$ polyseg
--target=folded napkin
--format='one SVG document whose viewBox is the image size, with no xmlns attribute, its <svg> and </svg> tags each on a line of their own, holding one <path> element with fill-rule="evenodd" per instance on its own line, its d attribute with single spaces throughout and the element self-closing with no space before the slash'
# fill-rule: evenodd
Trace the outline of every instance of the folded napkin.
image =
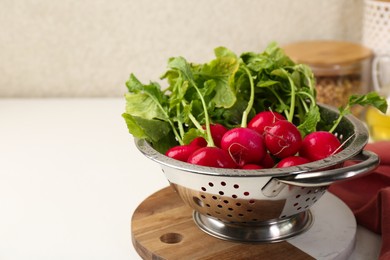
<svg viewBox="0 0 390 260">
<path fill-rule="evenodd" d="M 382 244 L 380 254 L 380 260 L 390 259 L 390 141 L 383 141 L 369 144 L 364 149 L 374 152 L 379 155 L 381 161 L 378 168 L 366 175 L 349 180 L 337 182 L 333 184 L 329 187 L 329 191 L 336 195 L 348 205 L 356 217 L 357 223 L 382 236 Z"/>
</svg>

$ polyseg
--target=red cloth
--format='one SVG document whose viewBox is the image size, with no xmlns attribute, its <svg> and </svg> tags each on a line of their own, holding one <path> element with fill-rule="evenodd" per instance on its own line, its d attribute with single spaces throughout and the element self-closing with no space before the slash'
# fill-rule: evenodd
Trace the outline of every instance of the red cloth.
<svg viewBox="0 0 390 260">
<path fill-rule="evenodd" d="M 382 142 L 371 143 L 366 146 L 364 150 L 369 150 L 374 152 L 379 155 L 381 161 L 379 167 L 370 173 L 361 177 L 349 180 L 334 183 L 329 187 L 329 191 L 336 195 L 346 203 L 350 207 L 356 218 L 357 223 L 382 236 L 382 243 L 380 255 L 380 260 L 390 259 L 390 141 L 380 141 Z"/>
</svg>

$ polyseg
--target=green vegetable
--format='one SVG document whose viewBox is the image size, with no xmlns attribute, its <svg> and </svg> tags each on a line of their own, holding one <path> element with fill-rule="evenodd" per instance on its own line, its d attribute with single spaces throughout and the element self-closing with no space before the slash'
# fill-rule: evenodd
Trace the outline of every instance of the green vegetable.
<svg viewBox="0 0 390 260">
<path fill-rule="evenodd" d="M 333 132 L 341 121 L 342 117 L 350 113 L 351 113 L 351 107 L 355 105 L 360 105 L 362 106 L 371 105 L 379 110 L 383 113 L 386 113 L 388 105 L 386 99 L 380 96 L 375 92 L 371 92 L 365 95 L 354 95 L 350 96 L 349 100 L 347 105 L 344 106 L 339 108 L 339 116 L 335 122 L 333 126 L 329 131 L 329 132 Z"/>
<path fill-rule="evenodd" d="M 145 139 L 151 143 L 155 149 L 163 153 L 170 147 L 177 144 L 189 144 L 195 137 L 202 136 L 207 140 L 209 146 L 215 146 L 211 137 L 210 124 L 219 123 L 229 128 L 241 126 L 246 127 L 247 122 L 257 113 L 264 110 L 271 110 L 284 114 L 286 118 L 297 126 L 303 136 L 315 131 L 321 119 L 319 108 L 316 102 L 315 80 L 311 69 L 303 64 L 295 64 L 275 43 L 271 43 L 262 53 L 245 52 L 239 56 L 223 46 L 214 49 L 215 59 L 203 64 L 192 64 L 182 57 L 170 58 L 168 62 L 168 70 L 162 75 L 161 80 L 167 80 L 168 86 L 163 91 L 157 82 L 142 84 L 132 73 L 126 84 L 128 91 L 125 96 L 126 100 L 126 110 L 123 116 L 126 122 L 130 133 L 137 138 Z M 373 92 L 362 96 L 352 96 L 348 105 L 340 109 L 340 116 L 335 122 L 334 126 L 326 126 L 331 132 L 336 128 L 342 117 L 350 112 L 351 105 L 372 105 L 385 112 L 387 106 L 386 100 Z"/>
</svg>

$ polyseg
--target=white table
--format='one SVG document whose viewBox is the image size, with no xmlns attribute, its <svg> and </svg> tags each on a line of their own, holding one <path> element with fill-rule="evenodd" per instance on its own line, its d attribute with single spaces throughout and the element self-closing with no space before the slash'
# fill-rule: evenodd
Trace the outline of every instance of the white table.
<svg viewBox="0 0 390 260">
<path fill-rule="evenodd" d="M 132 214 L 136 208 L 145 198 L 168 184 L 158 165 L 148 160 L 137 150 L 121 116 L 125 105 L 124 98 L 111 99 L 0 99 L 0 260 L 49 259 L 140 259 L 131 244 L 130 223 Z M 357 245 L 351 259 L 375 259 L 379 252 L 381 240 L 379 236 L 359 226 L 357 232 Z"/>
</svg>

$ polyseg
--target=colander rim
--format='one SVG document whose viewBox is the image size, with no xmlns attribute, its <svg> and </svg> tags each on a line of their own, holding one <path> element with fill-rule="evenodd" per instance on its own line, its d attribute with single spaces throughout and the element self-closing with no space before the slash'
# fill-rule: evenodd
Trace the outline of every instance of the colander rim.
<svg viewBox="0 0 390 260">
<path fill-rule="evenodd" d="M 346 120 L 353 125 L 354 135 L 351 137 L 350 144 L 338 153 L 327 158 L 302 165 L 283 168 L 275 168 L 256 170 L 229 169 L 201 166 L 179 161 L 169 157 L 157 151 L 144 139 L 134 138 L 135 143 L 140 152 L 153 161 L 158 163 L 163 166 L 186 172 L 204 175 L 208 175 L 230 177 L 276 177 L 307 172 L 314 172 L 340 164 L 360 153 L 368 142 L 368 131 L 364 124 L 361 121 L 351 114 L 343 116 L 343 120 Z M 336 108 L 322 104 L 318 104 L 321 108 L 337 114 L 339 113 Z"/>
</svg>

